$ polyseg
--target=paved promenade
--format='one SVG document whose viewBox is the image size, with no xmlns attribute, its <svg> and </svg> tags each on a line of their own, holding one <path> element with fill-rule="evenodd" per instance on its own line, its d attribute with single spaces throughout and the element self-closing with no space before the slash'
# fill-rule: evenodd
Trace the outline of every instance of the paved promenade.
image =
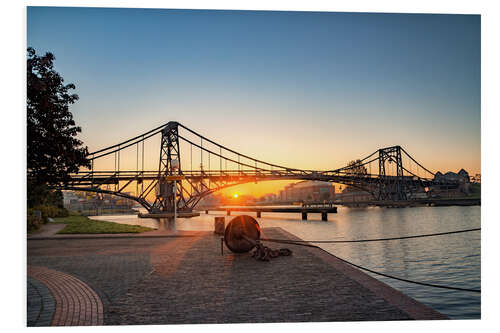
<svg viewBox="0 0 500 333">
<path fill-rule="evenodd" d="M 293 256 L 276 258 L 268 262 L 256 261 L 247 254 L 236 255 L 225 249 L 223 256 L 220 252 L 220 238 L 209 232 L 197 232 L 178 237 L 157 237 L 45 239 L 28 240 L 28 326 L 64 325 L 104 325 L 225 323 L 388 320 L 429 319 L 445 319 L 442 315 L 369 276 L 341 262 L 320 249 L 286 245 L 293 250 Z M 295 239 L 295 237 L 279 228 L 267 228 L 262 231 L 266 237 Z M 268 244 L 274 248 L 280 244 Z"/>
</svg>

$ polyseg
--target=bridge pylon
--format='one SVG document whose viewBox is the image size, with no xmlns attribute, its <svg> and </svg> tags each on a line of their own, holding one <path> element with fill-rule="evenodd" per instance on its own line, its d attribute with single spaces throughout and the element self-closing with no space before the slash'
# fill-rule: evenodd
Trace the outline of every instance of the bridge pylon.
<svg viewBox="0 0 500 333">
<path fill-rule="evenodd" d="M 178 122 L 169 122 L 162 130 L 158 176 L 156 182 L 156 198 L 150 210 L 151 213 L 174 213 L 174 203 L 177 202 L 177 211 L 192 211 L 186 206 L 186 201 L 183 195 L 183 185 L 180 179 L 171 180 L 177 176 L 182 176 L 178 130 Z"/>
<path fill-rule="evenodd" d="M 379 165 L 379 192 L 378 190 L 379 200 L 407 200 L 407 193 L 409 190 L 405 184 L 403 170 L 404 172 L 401 150 L 402 150 L 400 146 L 394 146 L 385 148 L 379 149 L 379 159 L 378 157 Z M 386 162 L 395 164 L 395 174 L 391 175 L 388 174 L 386 168 Z"/>
</svg>

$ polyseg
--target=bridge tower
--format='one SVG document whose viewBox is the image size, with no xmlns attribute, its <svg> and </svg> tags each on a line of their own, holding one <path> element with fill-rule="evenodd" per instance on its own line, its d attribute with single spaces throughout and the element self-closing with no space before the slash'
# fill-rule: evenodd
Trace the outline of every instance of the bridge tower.
<svg viewBox="0 0 500 333">
<path fill-rule="evenodd" d="M 394 146 L 380 149 L 379 150 L 379 200 L 407 200 L 407 191 L 409 190 L 406 185 L 403 178 L 403 165 L 401 151 L 401 146 Z M 386 162 L 391 164 L 394 163 L 396 172 L 395 175 L 389 175 L 386 171 Z"/>
<path fill-rule="evenodd" d="M 174 176 L 182 176 L 182 170 L 180 160 L 180 150 L 178 132 L 178 122 L 169 122 L 164 128 L 161 133 L 162 134 L 160 152 L 159 169 L 156 187 L 156 198 L 151 208 L 151 212 L 174 212 L 174 202 L 177 202 L 177 209 L 180 211 L 185 211 L 188 209 L 183 194 L 183 185 L 181 180 L 174 180 L 168 179 Z M 176 193 L 174 193 L 174 182 L 177 182 Z"/>
</svg>

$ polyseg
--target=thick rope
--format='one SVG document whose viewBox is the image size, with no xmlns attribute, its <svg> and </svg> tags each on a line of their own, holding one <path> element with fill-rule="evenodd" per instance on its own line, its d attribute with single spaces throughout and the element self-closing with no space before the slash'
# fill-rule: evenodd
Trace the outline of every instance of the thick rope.
<svg viewBox="0 0 500 333">
<path fill-rule="evenodd" d="M 364 267 L 353 263 L 341 258 L 334 255 L 326 251 L 324 251 L 332 256 L 348 264 L 371 273 L 383 276 L 389 278 L 409 283 L 437 288 L 447 289 L 461 291 L 473 292 L 477 293 L 481 293 L 481 290 L 464 288 L 454 287 L 449 286 L 432 284 L 423 282 L 416 281 L 405 279 L 390 275 L 378 272 Z M 315 246 L 320 249 L 322 248 Z M 300 243 L 296 245 L 301 245 Z"/>
<path fill-rule="evenodd" d="M 416 238 L 437 236 L 469 232 L 476 231 L 480 231 L 482 228 L 472 228 L 474 229 L 469 229 L 454 231 L 438 233 L 417 235 L 396 237 L 386 238 L 370 239 L 350 240 L 301 240 L 293 241 L 284 239 L 262 238 L 263 241 L 275 242 L 280 243 L 291 243 L 289 242 L 298 243 L 350 243 L 363 242 L 382 241 L 395 240 Z"/>
<path fill-rule="evenodd" d="M 481 290 L 476 289 L 462 288 L 428 283 L 405 279 L 372 270 L 368 268 L 358 265 L 339 257 L 323 249 L 318 246 L 306 243 L 335 243 L 358 242 L 378 241 L 389 240 L 403 239 L 434 236 L 468 232 L 480 230 L 482 228 L 470 229 L 450 232 L 420 235 L 389 238 L 343 241 L 304 241 L 300 240 L 296 241 L 290 240 L 262 239 L 260 240 L 266 241 L 296 245 L 300 246 L 313 247 L 321 250 L 341 261 L 360 269 L 378 275 L 397 280 L 404 282 L 425 286 L 444 289 L 470 292 L 481 293 Z"/>
</svg>

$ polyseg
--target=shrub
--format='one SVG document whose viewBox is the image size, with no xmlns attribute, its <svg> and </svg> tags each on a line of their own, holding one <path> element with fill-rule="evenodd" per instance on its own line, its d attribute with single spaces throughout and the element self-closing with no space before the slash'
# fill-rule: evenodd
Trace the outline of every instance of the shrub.
<svg viewBox="0 0 500 333">
<path fill-rule="evenodd" d="M 67 209 L 63 207 L 64 208 L 59 208 L 59 212 L 57 216 L 55 217 L 68 217 L 70 214 L 68 210 L 69 209 Z"/>
<path fill-rule="evenodd" d="M 30 232 L 39 229 L 39 224 L 43 221 L 39 221 L 35 216 L 33 211 L 35 211 L 32 209 L 28 209 L 27 220 L 27 228 L 28 232 Z"/>
<path fill-rule="evenodd" d="M 65 208 L 60 208 L 55 206 L 49 205 L 38 205 L 34 207 L 33 206 L 32 211 L 37 210 L 41 211 L 43 223 L 47 223 L 49 218 L 61 217 L 65 217 L 69 216 L 69 211 Z"/>
</svg>

